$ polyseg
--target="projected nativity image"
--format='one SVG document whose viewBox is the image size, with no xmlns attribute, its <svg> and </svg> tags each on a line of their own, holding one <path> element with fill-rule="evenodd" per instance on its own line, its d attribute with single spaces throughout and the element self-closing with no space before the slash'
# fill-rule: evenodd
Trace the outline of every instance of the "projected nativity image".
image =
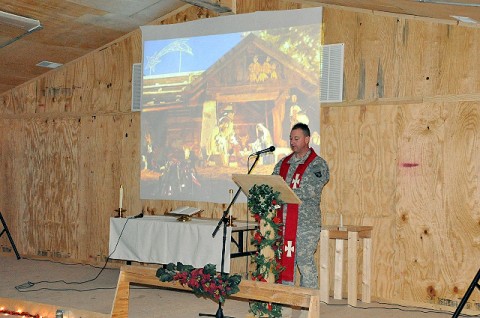
<svg viewBox="0 0 480 318">
<path fill-rule="evenodd" d="M 252 174 L 271 174 L 275 163 L 281 158 L 289 154 L 289 134 L 291 126 L 297 122 L 308 123 L 312 132 L 312 146 L 319 146 L 319 107 L 320 23 L 287 28 L 151 41 L 144 42 L 144 69 L 142 110 L 141 185 L 141 197 L 147 199 L 163 199 L 220 202 L 228 202 L 228 189 L 237 189 L 231 179 L 231 174 L 246 174 L 255 158 L 252 154 L 273 145 L 277 148 L 273 152 L 262 154 L 253 170 Z"/>
</svg>

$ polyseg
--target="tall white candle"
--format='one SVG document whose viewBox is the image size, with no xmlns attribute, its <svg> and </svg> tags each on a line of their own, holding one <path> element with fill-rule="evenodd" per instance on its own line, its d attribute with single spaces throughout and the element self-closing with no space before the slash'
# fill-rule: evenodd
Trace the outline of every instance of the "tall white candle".
<svg viewBox="0 0 480 318">
<path fill-rule="evenodd" d="M 233 201 L 233 189 L 229 189 L 230 199 L 230 201 Z M 229 213 L 229 217 L 231 218 L 233 214 L 233 204 L 230 208 Z"/>
<path fill-rule="evenodd" d="M 340 227 L 343 227 L 343 216 L 344 215 L 340 214 Z"/>
<path fill-rule="evenodd" d="M 119 202 L 119 208 L 120 212 L 122 210 L 123 198 L 123 185 L 120 186 Z"/>
</svg>

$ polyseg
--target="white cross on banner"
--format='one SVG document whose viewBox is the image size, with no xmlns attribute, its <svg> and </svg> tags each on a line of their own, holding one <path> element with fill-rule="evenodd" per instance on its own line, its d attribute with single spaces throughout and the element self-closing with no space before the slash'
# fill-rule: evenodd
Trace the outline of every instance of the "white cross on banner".
<svg viewBox="0 0 480 318">
<path fill-rule="evenodd" d="M 295 189 L 299 187 L 300 181 L 300 174 L 296 174 L 295 178 L 292 180 L 293 186 L 292 188 Z"/>
<path fill-rule="evenodd" d="M 287 244 L 286 246 L 285 244 L 285 250 L 287 253 L 287 257 L 292 257 L 292 253 L 295 251 L 295 247 L 292 245 L 292 241 L 288 241 Z"/>
</svg>

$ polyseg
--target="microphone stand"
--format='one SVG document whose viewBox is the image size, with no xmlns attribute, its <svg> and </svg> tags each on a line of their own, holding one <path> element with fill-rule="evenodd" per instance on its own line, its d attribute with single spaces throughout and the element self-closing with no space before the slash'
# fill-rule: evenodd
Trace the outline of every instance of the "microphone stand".
<svg viewBox="0 0 480 318">
<path fill-rule="evenodd" d="M 223 222 L 223 242 L 222 247 L 221 268 L 221 275 L 225 274 L 224 273 L 225 251 L 226 247 L 227 227 L 228 218 L 227 217 L 229 213 L 230 209 L 238 197 L 241 191 L 241 187 L 239 187 L 235 195 L 226 209 L 223 213 L 223 215 L 212 234 L 214 238 Z M 207 314 L 199 314 L 199 316 L 206 316 L 218 318 L 231 318 L 233 317 L 224 316 L 221 302 L 219 302 L 219 306 L 217 311 L 215 315 Z M 254 167 L 258 161 L 260 156 L 261 155 L 257 154 L 255 160 L 252 165 L 246 174 L 250 174 Z"/>
</svg>

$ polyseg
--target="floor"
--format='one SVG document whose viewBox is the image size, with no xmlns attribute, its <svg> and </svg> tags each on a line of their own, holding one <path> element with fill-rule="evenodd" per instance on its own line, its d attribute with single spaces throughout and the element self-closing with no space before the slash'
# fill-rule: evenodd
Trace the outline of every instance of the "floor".
<svg viewBox="0 0 480 318">
<path fill-rule="evenodd" d="M 23 259 L 18 260 L 13 256 L 0 254 L 0 309 L 4 307 L 1 300 L 26 301 L 52 305 L 57 309 L 75 309 L 104 314 L 108 318 L 112 307 L 119 270 L 107 268 L 103 270 L 87 265 L 71 265 L 39 260 Z M 219 306 L 211 300 L 196 297 L 192 293 L 138 286 L 131 288 L 129 314 L 130 318 L 151 317 L 173 317 L 177 318 L 198 317 L 202 313 L 215 315 Z M 321 317 L 356 318 L 378 317 L 395 318 L 444 318 L 453 316 L 451 312 L 437 312 L 429 309 L 394 306 L 378 303 L 366 304 L 359 302 L 355 308 L 346 305 L 346 301 L 338 300 L 330 304 L 321 304 Z M 223 307 L 223 313 L 225 317 L 248 317 L 248 302 L 228 299 Z M 299 311 L 294 310 L 293 318 L 299 315 Z M 65 318 L 80 317 L 66 314 Z M 19 310 L 16 308 L 7 308 L 8 311 Z M 87 313 L 82 317 L 89 317 Z"/>
</svg>

